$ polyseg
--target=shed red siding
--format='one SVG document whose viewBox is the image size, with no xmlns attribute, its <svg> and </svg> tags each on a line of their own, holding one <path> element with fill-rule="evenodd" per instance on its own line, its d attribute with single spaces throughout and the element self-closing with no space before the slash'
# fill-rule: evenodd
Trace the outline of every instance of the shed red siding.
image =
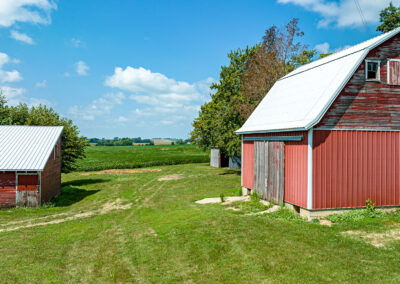
<svg viewBox="0 0 400 284">
<path fill-rule="evenodd" d="M 400 132 L 368 131 L 330 131 L 314 130 L 313 167 L 313 209 L 332 208 L 359 207 L 365 206 L 365 201 L 369 198 L 379 206 L 400 205 Z"/>
<path fill-rule="evenodd" d="M 39 178 L 37 174 L 32 174 L 30 175 L 19 175 L 18 178 L 18 191 L 31 191 L 38 190 L 39 180 Z"/>
<path fill-rule="evenodd" d="M 303 141 L 286 141 L 285 144 L 285 186 L 284 201 L 303 207 L 306 207 L 307 203 L 307 153 L 308 137 L 307 132 L 282 132 L 278 133 L 271 133 L 249 134 L 242 136 L 245 137 L 261 137 L 284 136 L 303 136 Z M 243 141 L 243 186 L 253 189 L 253 180 L 254 154 L 253 141 Z"/>
<path fill-rule="evenodd" d="M 54 197 L 60 194 L 61 188 L 61 137 L 60 137 L 51 154 L 47 162 L 44 170 L 41 175 L 41 202 L 48 202 Z"/>
<path fill-rule="evenodd" d="M 0 207 L 12 207 L 16 205 L 16 177 L 15 172 L 0 172 Z"/>
<path fill-rule="evenodd" d="M 60 137 L 47 162 L 44 170 L 41 174 L 41 202 L 48 202 L 52 197 L 56 196 L 60 193 L 61 185 L 61 139 Z M 17 198 L 16 172 L 0 172 L 0 207 L 15 207 L 19 199 L 18 204 L 20 204 L 21 196 Z M 29 172 L 29 176 L 26 172 L 22 172 L 22 174 L 18 174 L 18 193 L 25 192 L 32 192 L 38 190 L 39 178 L 36 172 Z M 26 204 L 22 206 L 32 206 Z M 38 202 L 36 200 L 36 207 Z"/>
<path fill-rule="evenodd" d="M 363 129 L 400 130 L 400 86 L 387 84 L 387 73 L 388 59 L 400 59 L 400 35 L 397 35 L 369 52 L 367 59 L 380 59 L 380 74 L 381 82 L 373 82 L 365 80 L 365 61 L 363 61 L 322 119 L 316 127 L 326 128 Z"/>
</svg>

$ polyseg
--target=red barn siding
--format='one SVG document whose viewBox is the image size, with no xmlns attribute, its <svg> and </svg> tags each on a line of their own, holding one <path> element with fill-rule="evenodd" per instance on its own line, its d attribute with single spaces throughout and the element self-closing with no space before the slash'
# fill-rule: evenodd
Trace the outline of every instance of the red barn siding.
<svg viewBox="0 0 400 284">
<path fill-rule="evenodd" d="M 327 131 L 315 130 L 313 142 L 313 209 L 356 207 L 365 206 L 365 201 L 369 198 L 379 206 L 400 205 L 400 164 L 400 132 L 368 131 Z"/>
<path fill-rule="evenodd" d="M 12 207 L 16 205 L 16 179 L 15 172 L 0 172 L 0 207 Z"/>
<path fill-rule="evenodd" d="M 400 34 L 370 51 L 366 58 L 380 60 L 380 82 L 365 81 L 365 61 L 362 62 L 354 74 L 326 113 L 321 121 L 316 127 L 340 128 L 351 129 L 393 129 L 400 130 L 400 86 L 392 85 L 387 85 L 387 67 L 388 63 L 387 59 L 396 59 L 400 58 Z"/>
<path fill-rule="evenodd" d="M 271 133 L 249 134 L 243 136 L 246 137 L 261 137 L 284 136 L 298 136 L 303 135 L 303 141 L 289 141 L 285 142 L 285 188 L 284 201 L 303 207 L 306 207 L 307 203 L 307 149 L 308 137 L 307 132 L 281 132 L 279 133 Z M 253 178 L 254 156 L 254 149 L 252 141 L 243 141 L 243 186 L 253 189 Z"/>
<path fill-rule="evenodd" d="M 303 140 L 298 142 L 292 141 L 285 142 L 285 190 L 284 201 L 303 207 L 307 207 L 307 175 L 308 167 L 307 163 L 308 159 L 308 136 L 306 131 L 302 133 L 296 133 L 297 135 L 302 134 L 303 136 Z"/>
<path fill-rule="evenodd" d="M 243 177 L 242 182 L 242 186 L 252 189 L 253 187 L 253 182 L 254 160 L 254 145 L 253 141 L 243 141 L 243 150 L 242 148 L 243 153 L 242 170 L 243 168 L 242 177 Z"/>
</svg>

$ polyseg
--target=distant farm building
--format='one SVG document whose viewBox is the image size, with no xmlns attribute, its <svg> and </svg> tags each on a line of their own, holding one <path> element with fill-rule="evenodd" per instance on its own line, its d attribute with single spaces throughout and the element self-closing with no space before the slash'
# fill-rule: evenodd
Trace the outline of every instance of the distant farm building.
<svg viewBox="0 0 400 284">
<path fill-rule="evenodd" d="M 64 127 L 40 126 L 0 126 L 0 207 L 17 207 L 21 206 L 36 207 L 52 198 L 60 193 L 61 183 L 61 133 Z"/>
<path fill-rule="evenodd" d="M 210 151 L 210 166 L 213 167 L 219 168 L 224 167 L 228 167 L 229 165 L 229 159 L 220 149 L 216 147 L 212 147 Z"/>
<path fill-rule="evenodd" d="M 213 167 L 220 168 L 224 167 L 228 167 L 231 169 L 240 169 L 241 167 L 241 161 L 239 157 L 237 156 L 232 157 L 224 154 L 224 152 L 220 150 L 220 149 L 216 147 L 212 147 L 210 151 L 210 166 Z"/>
<path fill-rule="evenodd" d="M 263 198 L 272 200 L 278 203 L 286 203 L 302 213 L 311 217 L 324 214 L 333 210 L 365 206 L 365 201 L 370 198 L 378 206 L 400 206 L 400 28 L 392 31 L 324 58 L 298 68 L 276 82 L 269 92 L 242 127 L 236 132 L 242 135 L 242 186 L 259 193 Z"/>
<path fill-rule="evenodd" d="M 154 138 L 150 140 L 155 144 L 153 145 L 171 145 L 174 141 L 175 140 L 165 139 L 161 139 L 163 138 L 157 139 L 159 138 Z"/>
</svg>

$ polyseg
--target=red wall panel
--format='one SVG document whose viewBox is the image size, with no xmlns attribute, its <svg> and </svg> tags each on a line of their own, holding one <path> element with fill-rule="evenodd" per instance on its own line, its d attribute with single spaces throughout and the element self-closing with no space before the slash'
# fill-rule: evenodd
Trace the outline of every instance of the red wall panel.
<svg viewBox="0 0 400 284">
<path fill-rule="evenodd" d="M 242 177 L 242 186 L 252 189 L 253 187 L 253 180 L 254 158 L 254 145 L 253 141 L 243 141 L 243 150 L 242 148 L 243 153 L 242 170 L 243 168 Z"/>
<path fill-rule="evenodd" d="M 31 175 L 18 175 L 18 186 L 17 190 L 20 191 L 31 191 L 36 190 L 38 189 L 39 179 L 38 175 L 37 174 L 33 174 Z"/>
<path fill-rule="evenodd" d="M 303 140 L 299 142 L 289 141 L 291 142 L 285 142 L 285 190 L 284 201 L 303 207 L 307 207 L 307 184 L 308 168 L 307 164 L 308 158 L 308 136 L 306 131 L 302 133 L 296 133 L 297 135 L 302 134 L 303 136 Z"/>
<path fill-rule="evenodd" d="M 379 206 L 400 205 L 400 164 L 400 132 L 368 131 L 332 131 L 314 130 L 313 149 L 313 209 L 357 207 L 365 206 L 365 201 L 369 198 Z"/>
<path fill-rule="evenodd" d="M 243 136 L 246 137 L 261 137 L 284 136 L 298 136 L 303 135 L 303 141 L 290 141 L 285 142 L 285 188 L 284 201 L 303 207 L 306 207 L 307 203 L 307 149 L 308 137 L 307 132 L 281 132 L 279 133 L 271 133 L 249 134 Z M 244 141 L 243 144 L 243 186 L 253 189 L 253 178 L 254 156 L 254 149 L 252 141 Z"/>
<path fill-rule="evenodd" d="M 15 172 L 0 172 L 0 207 L 8 207 L 15 206 L 16 200 L 16 183 Z"/>
</svg>

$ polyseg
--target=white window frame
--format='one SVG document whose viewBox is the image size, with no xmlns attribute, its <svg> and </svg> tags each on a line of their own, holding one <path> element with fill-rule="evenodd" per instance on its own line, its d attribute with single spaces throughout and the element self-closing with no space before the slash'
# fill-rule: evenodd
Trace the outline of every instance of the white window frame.
<svg viewBox="0 0 400 284">
<path fill-rule="evenodd" d="M 365 80 L 368 81 L 380 81 L 380 60 L 372 59 L 366 59 L 365 62 Z M 378 63 L 377 74 L 377 78 L 375 79 L 368 79 L 368 64 L 369 62 L 374 63 Z"/>
<path fill-rule="evenodd" d="M 388 57 L 387 64 L 387 84 L 390 84 L 390 63 L 391 61 L 396 62 L 400 62 L 400 59 L 389 59 Z"/>
</svg>

